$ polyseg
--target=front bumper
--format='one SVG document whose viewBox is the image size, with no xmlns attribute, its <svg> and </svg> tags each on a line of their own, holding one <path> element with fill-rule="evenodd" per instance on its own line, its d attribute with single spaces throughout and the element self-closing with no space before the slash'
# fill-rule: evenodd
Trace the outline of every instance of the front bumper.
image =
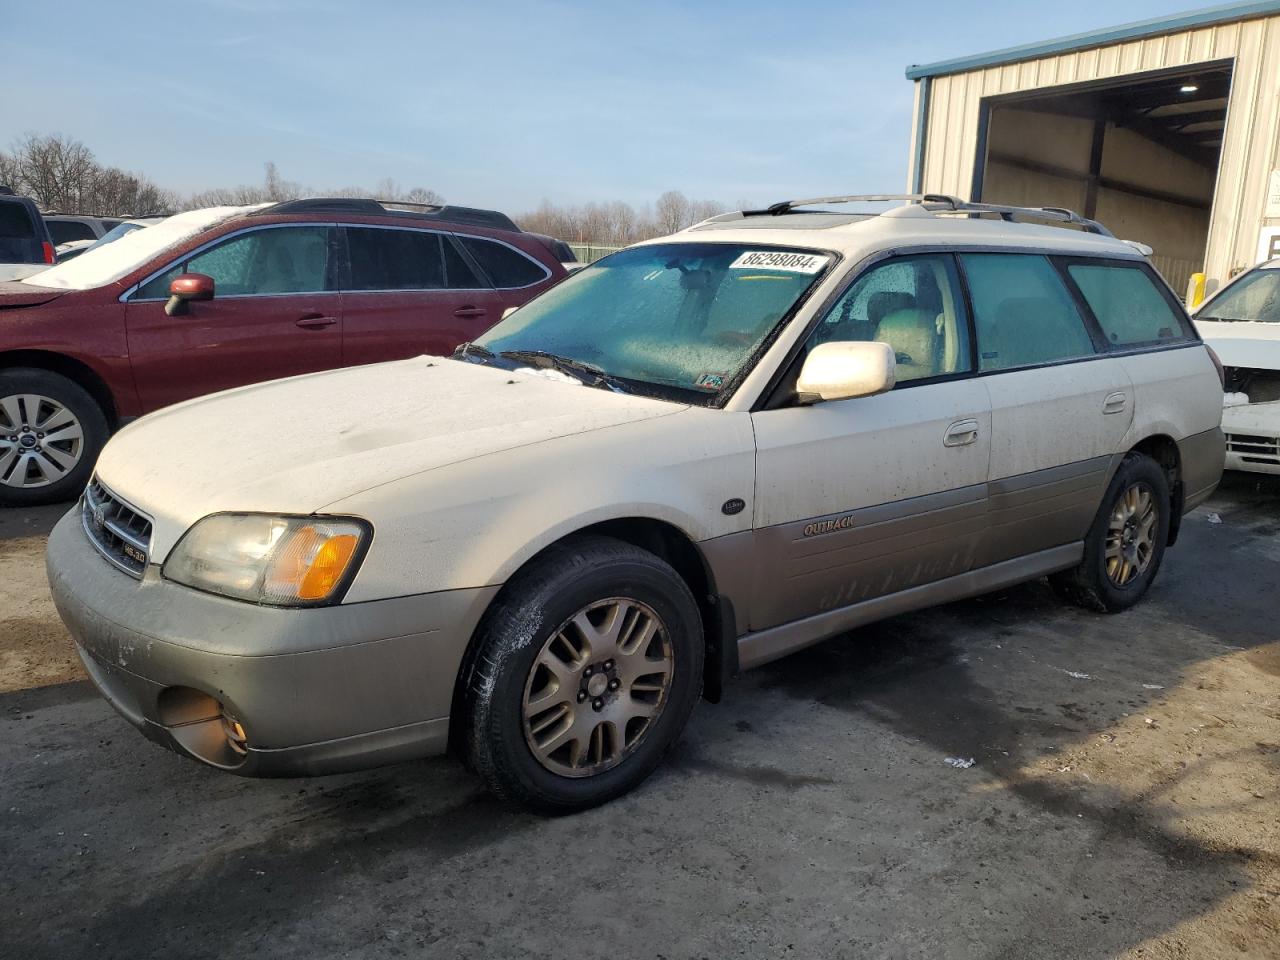
<svg viewBox="0 0 1280 960">
<path fill-rule="evenodd" d="M 112 706 L 153 741 L 212 765 L 246 776 L 308 775 L 369 767 L 444 752 L 456 676 L 471 635 L 497 587 L 450 591 L 323 608 L 291 609 L 261 607 L 196 591 L 162 579 L 152 566 L 140 582 L 111 566 L 87 540 L 75 509 L 58 523 L 49 540 L 46 563 L 55 605 L 73 637 L 92 681 Z M 242 724 L 247 742 L 240 751 L 229 748 L 223 714 Z"/>
<path fill-rule="evenodd" d="M 1234 405 L 1224 409 L 1222 426 L 1226 436 L 1226 469 L 1275 474 L 1280 475 L 1280 402 Z"/>
</svg>

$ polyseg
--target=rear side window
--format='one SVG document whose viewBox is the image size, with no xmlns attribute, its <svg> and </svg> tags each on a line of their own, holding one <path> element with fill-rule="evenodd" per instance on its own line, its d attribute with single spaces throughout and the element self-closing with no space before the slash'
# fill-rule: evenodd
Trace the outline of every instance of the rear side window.
<svg viewBox="0 0 1280 960">
<path fill-rule="evenodd" d="M 459 240 L 488 276 L 496 288 L 516 288 L 531 285 L 544 279 L 549 274 L 545 268 L 525 255 L 502 243 L 477 237 L 459 236 Z"/>
<path fill-rule="evenodd" d="M 441 289 L 446 286 L 441 234 L 422 231 L 346 227 L 351 273 L 350 289 L 361 291 L 384 290 L 420 290 Z"/>
<path fill-rule="evenodd" d="M 36 238 L 35 226 L 24 203 L 0 201 L 0 238 L 11 239 L 31 240 Z"/>
<path fill-rule="evenodd" d="M 1069 291 L 1053 264 L 1045 256 L 1022 254 L 963 254 L 961 259 L 969 286 L 978 342 L 980 370 L 997 370 L 1038 365 L 1092 356 L 1095 352 L 1093 341 Z"/>
<path fill-rule="evenodd" d="M 1180 341 L 1188 338 L 1178 315 L 1157 288 L 1151 278 L 1140 266 L 1125 264 L 1069 263 L 1066 270 L 1082 294 L 1108 341 L 1118 346 Z"/>
<path fill-rule="evenodd" d="M 73 221 L 55 220 L 49 219 L 46 223 L 54 245 L 77 240 L 90 239 L 97 239 L 91 227 L 82 221 Z"/>
</svg>

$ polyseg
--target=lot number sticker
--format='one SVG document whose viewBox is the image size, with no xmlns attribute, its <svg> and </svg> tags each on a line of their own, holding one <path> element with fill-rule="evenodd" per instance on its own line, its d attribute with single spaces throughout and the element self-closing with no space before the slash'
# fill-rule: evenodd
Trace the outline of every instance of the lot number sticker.
<svg viewBox="0 0 1280 960">
<path fill-rule="evenodd" d="M 777 270 L 807 274 L 815 274 L 826 266 L 829 256 L 775 251 L 750 251 L 742 254 L 730 265 L 730 269 Z"/>
</svg>

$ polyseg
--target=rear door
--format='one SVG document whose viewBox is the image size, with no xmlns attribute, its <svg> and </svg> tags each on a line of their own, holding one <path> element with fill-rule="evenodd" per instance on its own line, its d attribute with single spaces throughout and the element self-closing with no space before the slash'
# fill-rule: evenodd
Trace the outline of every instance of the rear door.
<svg viewBox="0 0 1280 960">
<path fill-rule="evenodd" d="M 131 361 L 142 406 L 146 411 L 222 389 L 341 366 L 342 360 L 341 307 L 333 272 L 334 226 L 308 223 L 256 226 L 210 242 L 146 281 L 127 300 L 126 320 Z M 170 317 L 164 311 L 170 280 L 183 272 L 207 274 L 215 280 L 215 299 L 190 303 L 187 313 Z"/>
<path fill-rule="evenodd" d="M 1070 543 L 1084 538 L 1104 493 L 1114 453 L 1120 448 L 1134 415 L 1133 386 L 1120 359 L 1107 355 L 1103 338 L 1055 263 L 1047 256 L 1010 253 L 967 253 L 960 256 L 972 302 L 980 373 L 990 395 L 992 440 L 989 495 L 989 523 L 977 558 L 980 566 Z"/>
<path fill-rule="evenodd" d="M 481 275 L 497 293 L 501 307 L 497 316 L 487 318 L 486 328 L 499 320 L 503 310 L 520 306 L 552 284 L 553 274 L 547 266 L 513 245 L 495 238 L 457 233 L 455 237 L 471 262 L 477 267 Z"/>
<path fill-rule="evenodd" d="M 344 364 L 352 365 L 399 359 L 423 354 L 448 355 L 458 344 L 474 338 L 500 319 L 504 301 L 461 252 L 449 232 L 428 229 L 350 225 L 344 228 L 348 268 L 342 287 L 344 330 Z"/>
</svg>

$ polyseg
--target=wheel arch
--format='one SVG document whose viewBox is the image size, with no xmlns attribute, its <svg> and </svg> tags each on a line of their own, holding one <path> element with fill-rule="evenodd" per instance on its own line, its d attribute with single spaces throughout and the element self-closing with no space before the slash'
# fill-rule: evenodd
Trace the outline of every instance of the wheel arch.
<svg viewBox="0 0 1280 960">
<path fill-rule="evenodd" d="M 1144 454 L 1154 460 L 1164 470 L 1168 483 L 1171 501 L 1169 531 L 1167 545 L 1172 546 L 1176 542 L 1181 523 L 1185 493 L 1182 481 L 1182 468 L 1180 451 L 1176 440 L 1168 433 L 1152 433 L 1133 445 L 1129 452 Z"/>
<path fill-rule="evenodd" d="M 704 678 L 703 698 L 715 703 L 720 701 L 725 680 L 737 672 L 736 651 L 736 619 L 732 603 L 718 593 L 713 571 L 695 540 L 675 524 L 651 517 L 631 516 L 604 520 L 589 524 L 564 534 L 531 555 L 515 570 L 513 576 L 535 564 L 552 548 L 581 535 L 607 536 L 646 550 L 671 565 L 688 586 L 700 613 L 703 628 Z M 450 749 L 456 752 L 461 743 L 462 730 L 456 721 L 463 716 L 465 694 L 474 669 L 479 637 L 485 626 L 489 612 L 503 597 L 505 586 L 490 601 L 472 633 L 455 682 L 450 714 Z"/>
<path fill-rule="evenodd" d="M 107 420 L 109 429 L 114 430 L 119 426 L 119 415 L 113 394 L 104 379 L 89 364 L 68 355 L 52 351 L 28 349 L 0 351 L 0 370 L 17 368 L 38 369 L 59 374 L 73 381 L 86 390 L 99 406 Z"/>
</svg>

